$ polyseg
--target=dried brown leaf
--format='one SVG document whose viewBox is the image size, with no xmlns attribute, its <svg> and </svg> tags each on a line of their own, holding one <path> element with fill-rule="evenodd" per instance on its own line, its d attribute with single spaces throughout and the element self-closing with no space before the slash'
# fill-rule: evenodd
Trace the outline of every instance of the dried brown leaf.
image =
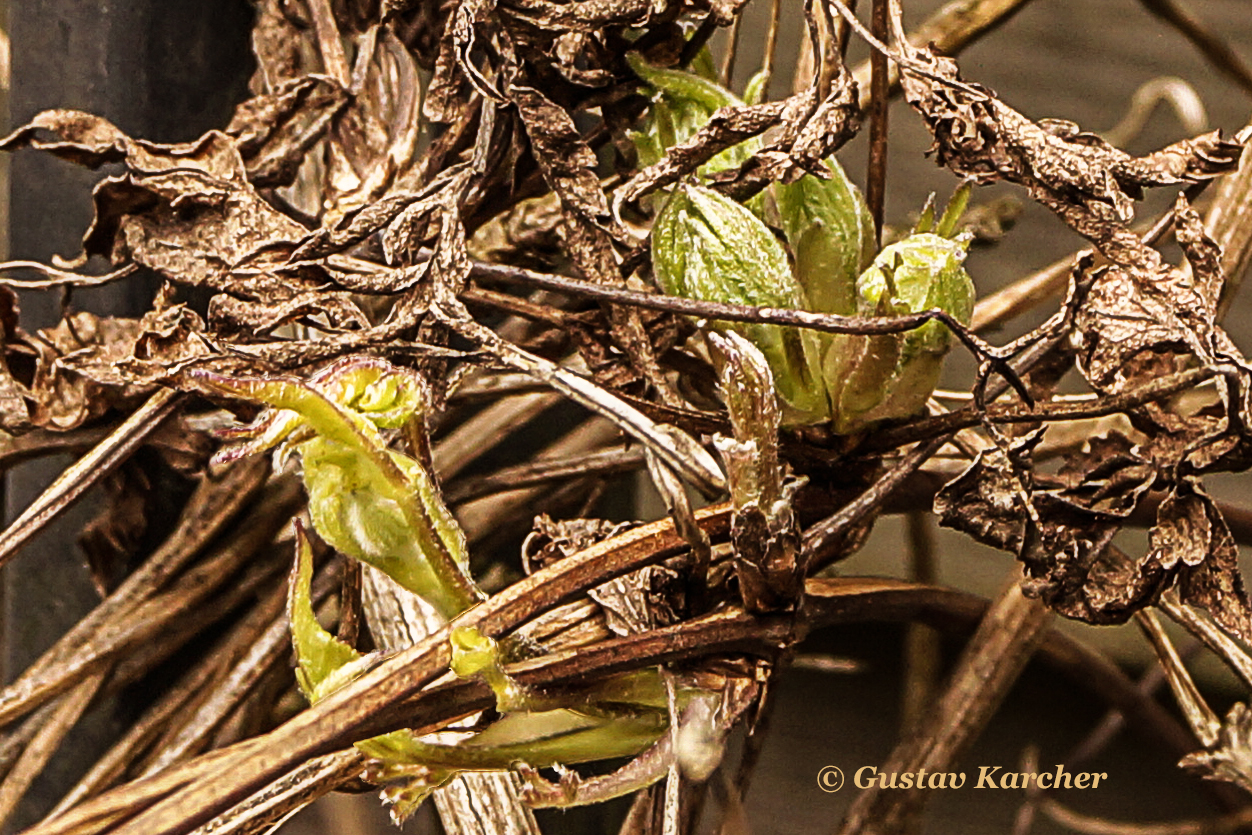
<svg viewBox="0 0 1252 835">
<path fill-rule="evenodd" d="M 209 304 L 209 322 L 215 334 L 220 337 L 236 338 L 264 335 L 285 324 L 307 317 L 324 316 L 326 321 L 318 325 L 325 330 L 356 330 L 369 328 L 370 322 L 348 293 L 320 290 L 306 292 L 281 302 L 269 304 L 240 299 L 224 294 L 215 295 Z"/>
<path fill-rule="evenodd" d="M 330 80 L 319 76 L 305 76 L 287 81 L 271 93 L 255 97 L 239 105 L 225 132 L 233 137 L 246 166 L 249 181 L 258 187 L 273 187 L 289 185 L 294 181 L 301 165 L 314 145 L 326 135 L 332 120 L 348 102 L 347 94 Z"/>
<path fill-rule="evenodd" d="M 551 0 L 506 0 L 498 4 L 500 12 L 521 22 L 551 33 L 575 32 L 594 35 L 607 27 L 642 26 L 656 13 L 663 10 L 667 3 L 653 0 L 574 0 L 570 2 L 555 2 Z M 725 5 L 741 5 L 743 0 L 728 0 Z"/>
<path fill-rule="evenodd" d="M 738 200 L 743 200 L 757 193 L 774 181 L 793 182 L 808 173 L 824 178 L 829 177 L 824 160 L 839 149 L 855 135 L 860 126 L 857 87 L 851 75 L 840 62 L 828 94 L 821 99 L 816 85 L 787 100 L 788 105 L 781 117 L 778 137 L 736 169 L 720 172 L 709 179 L 714 187 Z"/>
<path fill-rule="evenodd" d="M 1142 196 L 1143 187 L 1200 182 L 1234 169 L 1243 150 L 1242 145 L 1222 140 L 1216 132 L 1176 143 L 1149 156 L 1136 158 L 1079 129 L 1076 124 L 1058 120 L 1031 121 L 982 86 L 962 81 L 956 62 L 933 51 L 912 48 L 900 32 L 897 41 L 911 59 L 901 64 L 901 81 L 907 100 L 926 122 L 935 140 L 932 149 L 938 163 L 961 175 L 984 183 L 1003 179 L 1028 187 L 1033 197 L 1077 206 L 1100 218 L 1124 223 L 1133 217 L 1133 201 Z"/>
<path fill-rule="evenodd" d="M 1205 779 L 1227 781 L 1240 786 L 1252 793 L 1252 712 L 1246 703 L 1236 702 L 1228 712 L 1218 733 L 1218 741 L 1206 750 L 1187 755 L 1179 763 L 1180 767 L 1196 772 Z"/>
<path fill-rule="evenodd" d="M 1252 611 L 1238 565 L 1238 550 L 1233 537 L 1220 511 L 1196 480 L 1188 480 L 1179 484 L 1159 507 L 1156 524 L 1150 532 L 1150 551 L 1146 560 L 1178 576 L 1178 590 L 1183 602 L 1206 609 L 1218 624 L 1235 635 L 1247 639 L 1252 633 Z"/>
<path fill-rule="evenodd" d="M 1026 538 L 1028 513 L 1024 505 L 1026 497 L 1021 479 L 1021 470 L 999 446 L 980 451 L 973 463 L 960 475 L 945 485 L 935 495 L 934 508 L 941 525 L 965 532 L 976 540 L 992 547 L 1016 553 L 1021 551 Z M 1016 441 L 1010 451 L 1014 456 L 1027 455 L 1042 438 L 1042 432 L 1034 432 Z"/>
<path fill-rule="evenodd" d="M 117 367 L 132 354 L 134 344 L 141 331 L 139 321 L 131 319 L 102 318 L 88 312 L 79 312 L 68 317 L 53 328 L 42 330 L 28 342 L 37 354 L 35 375 L 29 389 L 32 398 L 31 421 L 37 426 L 64 431 L 100 417 L 114 407 L 125 408 L 136 405 L 151 389 L 134 383 Z"/>
<path fill-rule="evenodd" d="M 567 212 L 606 231 L 613 224 L 607 199 L 595 172 L 598 162 L 594 153 L 582 138 L 569 114 L 534 87 L 514 83 L 508 90 L 510 98 L 517 108 L 531 146 L 531 151 L 549 187 L 560 199 Z"/>
<path fill-rule="evenodd" d="M 1171 575 L 1161 565 L 1149 560 L 1140 564 L 1110 545 L 1113 536 L 1155 482 L 1157 469 L 1127 440 L 1117 434 L 1093 440 L 1088 451 L 1069 456 L 1055 487 L 1034 483 L 1026 456 L 1043 435 L 1039 430 L 1013 441 L 1012 460 L 1000 448 L 984 451 L 967 471 L 940 491 L 935 504 L 943 525 L 961 530 L 986 544 L 1016 553 L 1028 572 L 1025 589 L 1062 615 L 1094 623 L 1121 623 L 1155 597 Z"/>
</svg>

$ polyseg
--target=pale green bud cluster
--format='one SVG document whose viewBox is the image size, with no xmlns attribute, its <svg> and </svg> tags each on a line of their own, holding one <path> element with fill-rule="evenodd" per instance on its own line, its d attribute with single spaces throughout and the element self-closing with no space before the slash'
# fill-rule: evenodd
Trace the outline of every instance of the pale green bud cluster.
<svg viewBox="0 0 1252 835">
<path fill-rule="evenodd" d="M 969 191 L 963 186 L 934 230 L 933 213 L 928 212 L 912 235 L 877 252 L 873 223 L 861 193 L 834 159 L 829 159 L 827 179 L 808 175 L 791 184 L 775 183 L 763 199 L 744 206 L 703 185 L 688 182 L 675 187 L 655 219 L 651 238 L 653 271 L 659 285 L 667 293 L 694 299 L 862 317 L 893 317 L 940 309 L 965 324 L 973 314 L 974 286 L 964 267 L 967 240 L 953 233 Z M 878 421 L 908 417 L 923 409 L 936 384 L 952 336 L 944 324 L 933 321 L 905 333 L 876 336 L 838 335 L 767 325 L 718 322 L 713 327 L 739 332 L 759 349 L 770 365 L 786 425 L 829 423 L 837 433 L 848 434 Z M 644 161 L 662 156 L 665 147 L 695 134 L 701 113 L 706 120 L 715 102 L 734 99 L 728 91 L 715 97 L 712 82 L 682 73 L 637 66 L 636 71 L 657 90 L 652 120 L 635 142 Z M 723 163 L 748 157 L 756 148 L 744 143 L 722 152 Z M 697 173 L 707 177 L 714 160 Z"/>
</svg>

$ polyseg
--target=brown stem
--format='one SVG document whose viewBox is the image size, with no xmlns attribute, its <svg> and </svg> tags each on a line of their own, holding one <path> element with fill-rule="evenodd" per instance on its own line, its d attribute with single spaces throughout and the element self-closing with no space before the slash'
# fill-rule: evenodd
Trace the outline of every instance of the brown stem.
<svg viewBox="0 0 1252 835">
<path fill-rule="evenodd" d="M 914 623 L 909 625 L 905 639 L 904 682 L 900 724 L 903 731 L 910 731 L 922 722 L 934 695 L 940 671 L 940 647 L 938 633 L 929 625 Z M 906 514 L 910 578 L 921 585 L 933 585 L 937 582 L 936 559 L 930 513 L 914 511 Z"/>
<path fill-rule="evenodd" d="M 871 80 L 870 86 L 871 96 L 869 109 L 870 129 L 870 143 L 867 180 L 866 199 L 870 214 L 873 219 L 878 240 L 878 245 L 881 249 L 887 171 L 889 94 L 890 83 L 887 56 L 876 50 L 870 54 Z M 871 31 L 881 42 L 886 42 L 888 35 L 888 13 L 887 0 L 874 0 L 871 15 Z"/>
<path fill-rule="evenodd" d="M 1233 49 L 1216 34 L 1206 29 L 1201 22 L 1173 0 L 1139 0 L 1146 9 L 1172 26 L 1198 49 L 1204 57 L 1218 70 L 1235 82 L 1245 94 L 1252 95 L 1252 72 Z"/>
</svg>

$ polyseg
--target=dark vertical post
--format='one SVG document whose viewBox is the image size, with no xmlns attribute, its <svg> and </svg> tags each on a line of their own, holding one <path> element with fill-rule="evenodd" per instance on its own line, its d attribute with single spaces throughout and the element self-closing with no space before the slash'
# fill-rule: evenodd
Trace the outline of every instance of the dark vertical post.
<svg viewBox="0 0 1252 835">
<path fill-rule="evenodd" d="M 251 62 L 248 35 L 252 14 L 245 0 L 174 2 L 167 0 L 128 0 L 106 3 L 84 0 L 8 0 L 8 29 L 12 52 L 10 125 L 19 125 L 46 108 L 75 108 L 101 115 L 132 135 L 160 141 L 185 141 L 228 122 L 233 105 L 244 98 Z M 97 601 L 75 542 L 87 512 L 77 508 L 32 542 L 3 573 L 3 667 L 6 681 L 11 680 Z M 9 203 L 9 257 L 47 261 L 53 254 L 76 256 L 81 236 L 91 219 L 90 188 L 102 175 L 32 151 L 12 158 Z M 122 722 L 126 706 L 113 704 L 95 712 L 51 763 L 32 790 L 14 824 L 25 826 L 52 805 L 94 758 Z M 74 295 L 74 305 L 102 314 L 138 315 L 148 306 L 155 282 L 139 280 L 107 288 L 90 295 Z M 5 509 L 8 520 L 25 507 L 67 462 L 48 459 L 6 473 Z M 23 325 L 29 329 L 51 325 L 59 318 L 60 299 L 52 294 L 23 296 Z"/>
<path fill-rule="evenodd" d="M 879 246 L 882 244 L 886 185 L 888 138 L 889 82 L 887 57 L 876 49 L 871 49 L 870 55 L 871 75 L 871 101 L 869 109 L 870 139 L 866 197 L 868 208 L 873 219 Z M 887 0 L 873 0 L 871 15 L 871 31 L 884 45 L 888 40 L 888 15 Z"/>
</svg>

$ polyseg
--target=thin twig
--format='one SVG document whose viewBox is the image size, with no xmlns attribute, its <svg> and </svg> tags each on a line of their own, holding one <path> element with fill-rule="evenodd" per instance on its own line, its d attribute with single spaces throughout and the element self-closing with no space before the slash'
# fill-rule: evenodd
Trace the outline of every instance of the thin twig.
<svg viewBox="0 0 1252 835">
<path fill-rule="evenodd" d="M 1234 49 L 1215 33 L 1210 31 L 1198 20 L 1172 0 L 1139 0 L 1146 9 L 1172 26 L 1198 49 L 1213 66 L 1232 80 L 1247 94 L 1252 96 L 1252 72 Z"/>
<path fill-rule="evenodd" d="M 831 333 L 874 335 L 906 332 L 931 321 L 941 321 L 970 350 L 981 360 L 991 362 L 998 372 L 1009 375 L 1009 382 L 1020 392 L 1024 392 L 1020 382 L 1007 366 L 997 350 L 983 341 L 943 310 L 935 309 L 893 317 L 861 317 L 814 313 L 808 311 L 705 301 L 611 287 L 518 268 L 476 263 L 470 273 L 479 279 L 492 279 L 531 286 L 608 302 L 670 312 L 715 321 L 731 321 L 782 325 Z"/>
<path fill-rule="evenodd" d="M 782 0 L 771 0 L 770 18 L 765 40 L 763 62 L 760 72 L 762 80 L 761 85 L 765 99 L 768 100 L 769 94 L 769 87 L 773 77 L 781 18 Z"/>
<path fill-rule="evenodd" d="M 1030 0 L 958 0 L 946 4 L 908 36 L 908 41 L 915 46 L 924 47 L 931 42 L 943 55 L 956 56 L 965 48 L 1007 21 L 1027 4 Z M 862 113 L 866 112 L 872 100 L 870 88 L 870 65 L 867 60 L 852 72 L 860 91 L 859 108 Z M 893 65 L 889 70 L 892 95 L 899 90 L 899 71 Z"/>
<path fill-rule="evenodd" d="M 1246 827 L 1252 822 L 1252 807 L 1214 818 L 1156 822 L 1141 822 L 1119 821 L 1086 815 L 1071 809 L 1054 798 L 1044 798 L 1040 805 L 1041 810 L 1056 823 L 1082 835 L 1221 835 L 1246 831 Z"/>
<path fill-rule="evenodd" d="M 993 405 L 988 407 L 984 415 L 980 415 L 971 407 L 924 418 L 896 427 L 886 427 L 867 437 L 862 448 L 866 451 L 885 451 L 910 443 L 948 435 L 959 430 L 981 425 L 985 420 L 993 424 L 1076 421 L 1129 412 L 1143 405 L 1181 392 L 1190 390 L 1221 373 L 1219 369 L 1200 367 L 1157 378 L 1137 388 L 1087 402 L 1048 402 L 1029 407 L 1019 404 Z"/>
<path fill-rule="evenodd" d="M 907 732 L 918 726 L 927 712 L 935 694 L 941 662 L 939 637 L 933 628 L 924 624 L 914 623 L 909 625 L 905 638 L 904 661 L 904 677 L 900 727 Z M 937 585 L 937 565 L 930 514 L 918 511 L 906 514 L 910 579 L 922 585 Z"/>
<path fill-rule="evenodd" d="M 977 334 L 998 328 L 1049 299 L 1063 294 L 1070 275 L 1077 261 L 1077 255 L 1070 255 L 1056 261 L 1044 268 L 978 300 L 975 305 L 970 327 Z"/>
<path fill-rule="evenodd" d="M 1152 645 L 1164 670 L 1180 709 L 1196 737 L 1206 747 L 1216 744 L 1222 721 L 1204 699 L 1184 665 L 1172 641 L 1164 631 L 1153 611 L 1145 609 L 1137 611 L 1134 616 L 1135 621 Z"/>
<path fill-rule="evenodd" d="M 73 504 L 92 486 L 97 483 L 124 461 L 170 416 L 182 395 L 173 389 L 159 389 L 138 409 L 86 455 L 68 468 L 25 509 L 0 535 L 0 565 L 7 563 L 22 545 Z"/>
<path fill-rule="evenodd" d="M 735 63 L 738 51 L 743 15 L 739 14 L 735 17 L 730 26 L 727 35 L 727 46 L 720 71 L 720 85 L 728 90 L 732 87 Z"/>
<path fill-rule="evenodd" d="M 596 476 L 600 477 L 634 471 L 644 467 L 644 456 L 642 450 L 635 448 L 600 451 L 552 460 L 538 460 L 502 469 L 488 475 L 453 482 L 445 491 L 445 500 L 453 505 L 496 493 L 558 481 Z"/>
</svg>

